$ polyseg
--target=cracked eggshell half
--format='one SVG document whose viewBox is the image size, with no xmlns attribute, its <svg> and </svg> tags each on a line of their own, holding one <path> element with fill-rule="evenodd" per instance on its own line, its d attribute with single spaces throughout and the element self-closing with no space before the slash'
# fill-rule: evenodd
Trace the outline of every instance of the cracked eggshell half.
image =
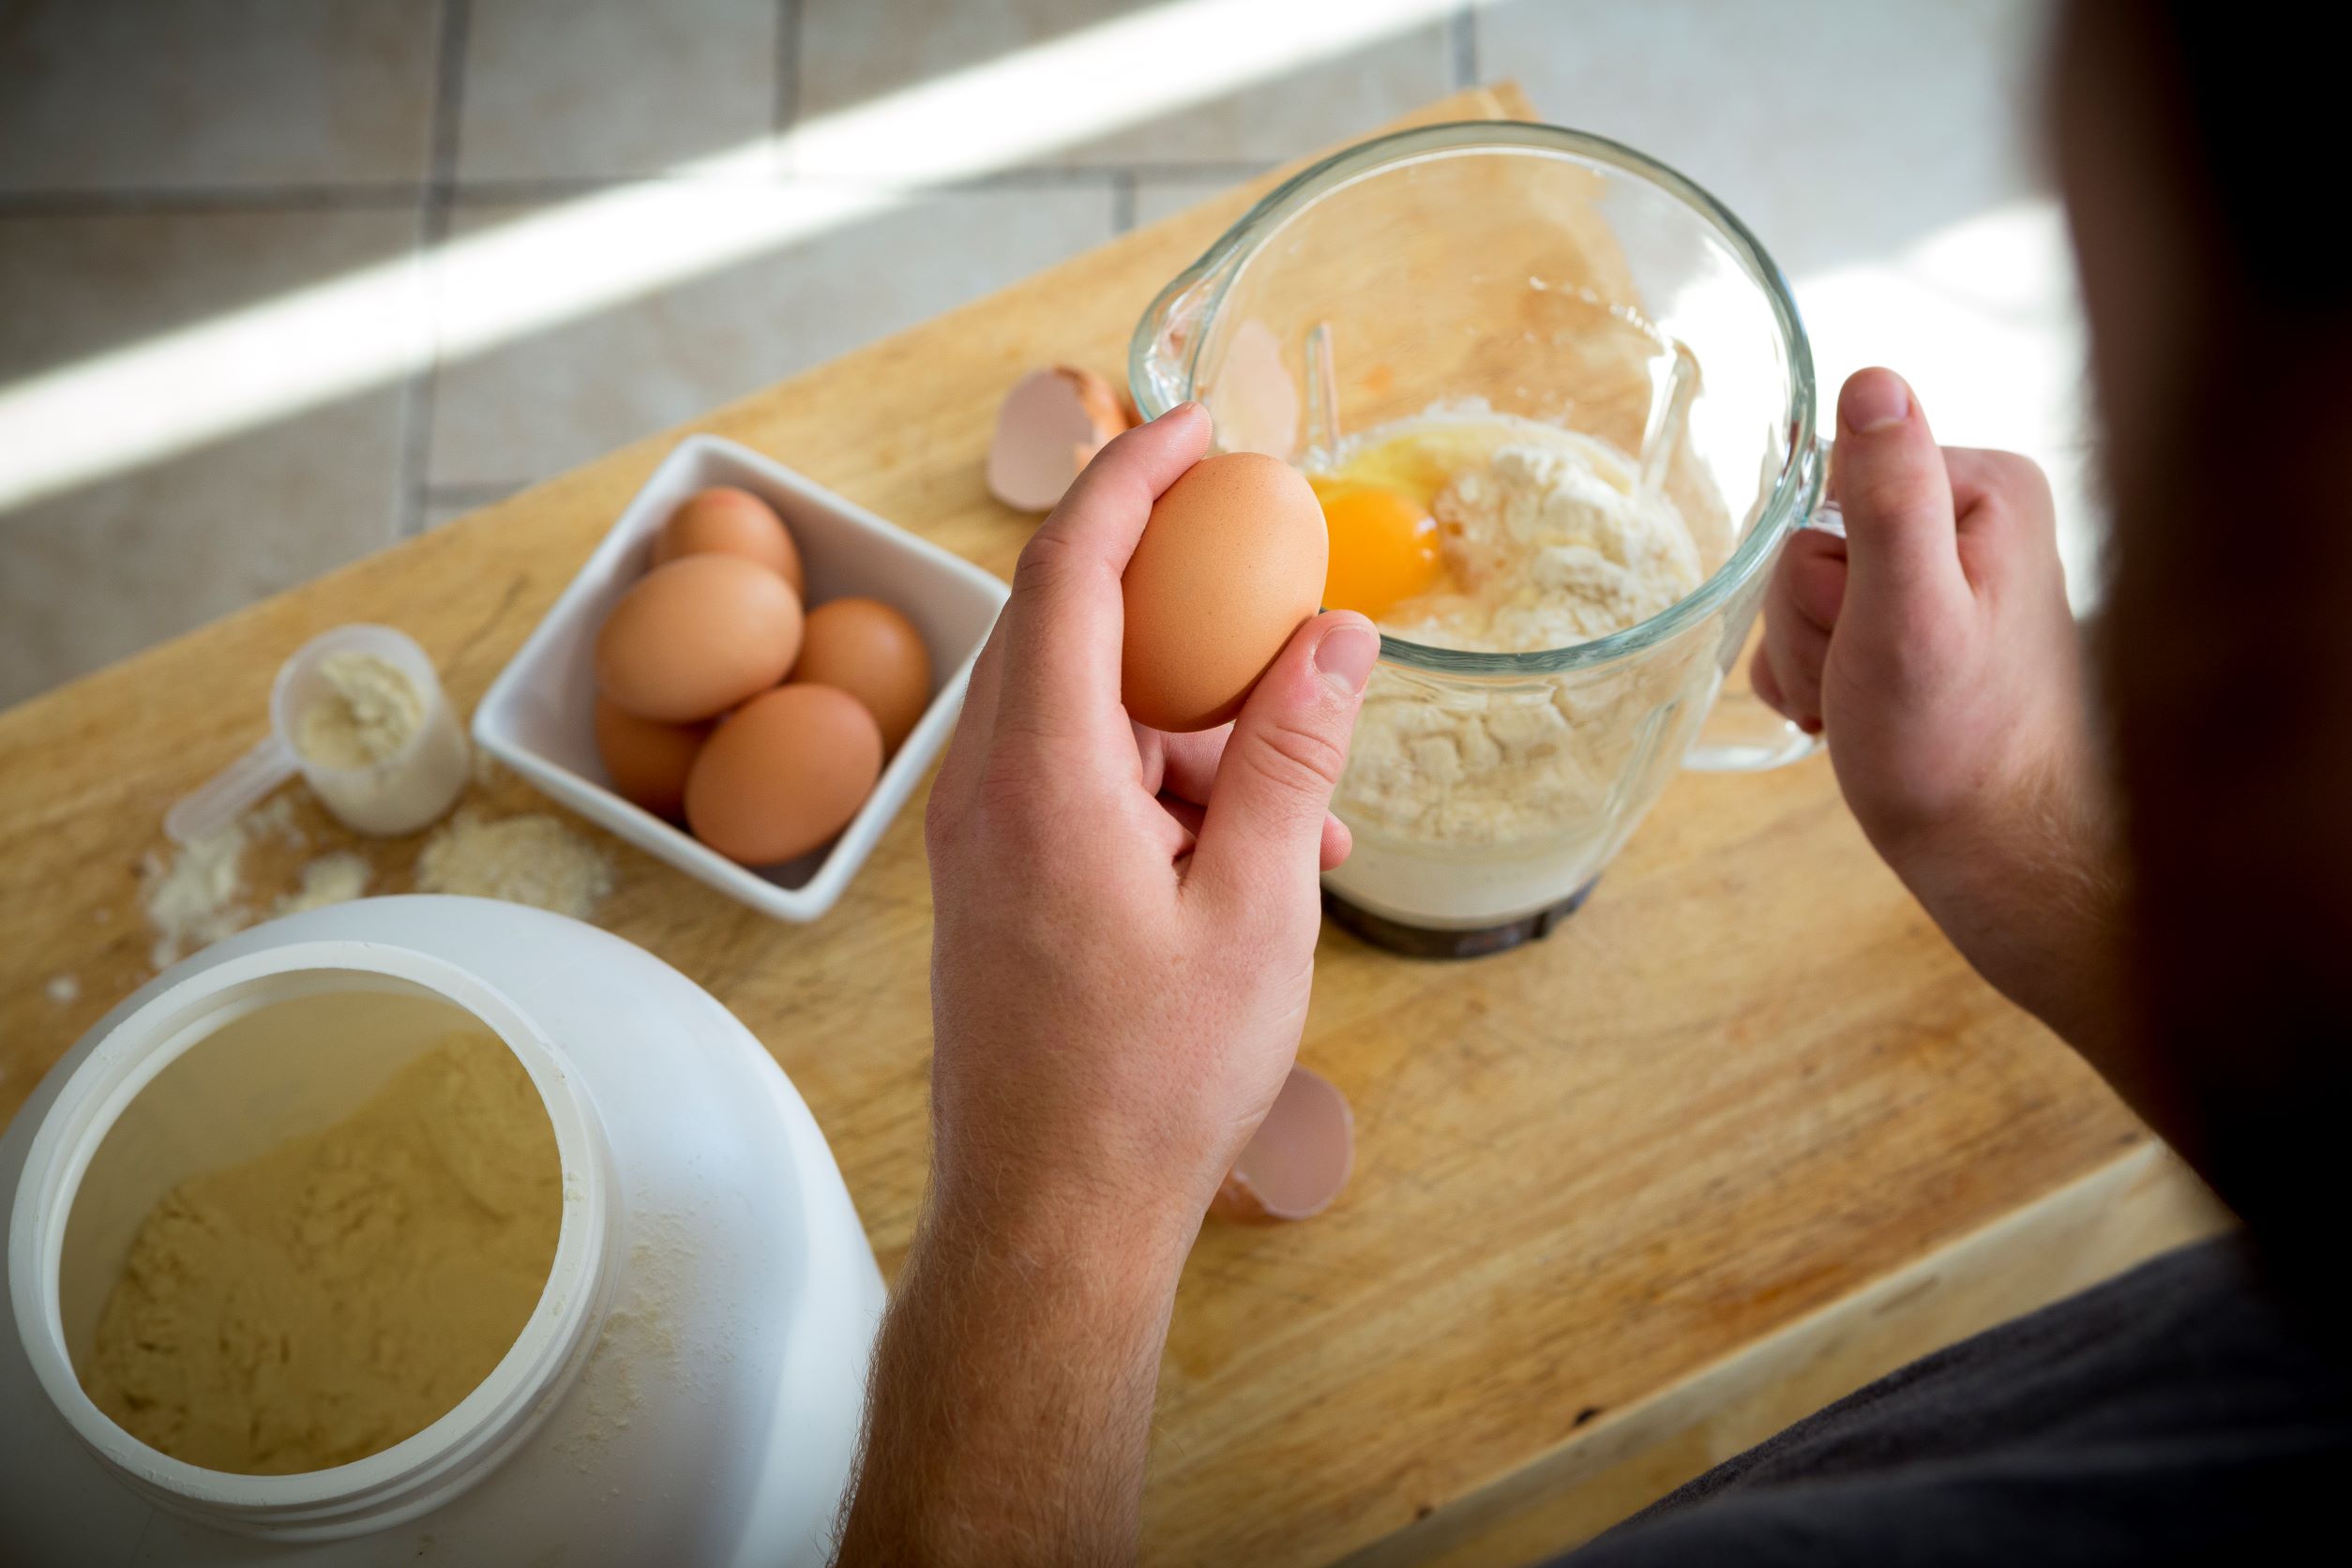
<svg viewBox="0 0 2352 1568">
<path fill-rule="evenodd" d="M 1310 1070 L 1294 1064 L 1262 1123 L 1246 1145 L 1210 1205 L 1210 1214 L 1218 1218 L 1247 1223 L 1304 1219 L 1325 1210 L 1345 1187 L 1352 1164 L 1352 1112 L 1345 1097 L 1334 1084 Z"/>
<path fill-rule="evenodd" d="M 1056 505 L 1074 480 L 1103 445 L 1138 422 L 1133 404 L 1097 373 L 1077 367 L 1058 366 L 1032 372 L 1015 384 L 1003 402 L 988 456 L 986 475 L 988 489 L 997 500 L 1019 511 L 1047 512 Z"/>
</svg>

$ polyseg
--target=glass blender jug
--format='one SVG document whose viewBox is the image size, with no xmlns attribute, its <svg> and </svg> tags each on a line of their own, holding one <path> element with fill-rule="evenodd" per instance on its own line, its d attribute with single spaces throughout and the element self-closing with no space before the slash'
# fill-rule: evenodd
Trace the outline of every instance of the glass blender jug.
<svg viewBox="0 0 2352 1568">
<path fill-rule="evenodd" d="M 1195 397 L 1212 411 L 1219 448 L 1262 450 L 1315 471 L 1360 433 L 1427 413 L 1512 415 L 1594 437 L 1623 457 L 1630 483 L 1669 501 L 1698 546 L 1699 586 L 1649 619 L 1595 640 L 1531 652 L 1471 652 L 1409 641 L 1387 629 L 1334 809 L 1355 837 L 1350 861 L 1325 878 L 1326 906 L 1339 923 L 1383 945 L 1428 956 L 1474 956 L 1543 935 L 1577 905 L 1678 768 L 1757 769 L 1797 760 L 1813 742 L 1723 679 L 1742 648 L 1771 566 L 1789 532 L 1816 521 L 1827 470 L 1808 343 L 1785 279 L 1751 234 L 1702 188 L 1628 147 L 1556 127 L 1469 121 L 1406 130 L 1338 153 L 1275 189 L 1162 292 L 1138 326 L 1129 352 L 1131 389 L 1147 418 Z"/>
</svg>

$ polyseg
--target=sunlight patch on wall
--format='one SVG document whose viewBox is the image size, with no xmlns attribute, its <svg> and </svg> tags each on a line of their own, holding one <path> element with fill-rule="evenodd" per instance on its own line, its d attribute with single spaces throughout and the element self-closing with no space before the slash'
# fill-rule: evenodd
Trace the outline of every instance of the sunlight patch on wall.
<svg viewBox="0 0 2352 1568">
<path fill-rule="evenodd" d="M 909 171 L 931 184 L 986 173 L 1250 85 L 1451 13 L 1453 0 L 1171 0 L 809 121 L 781 138 L 767 138 L 669 170 L 666 178 L 585 197 L 444 244 L 430 254 L 382 263 L 0 387 L 0 511 L 206 444 L 449 360 L 459 359 L 667 286 L 855 222 L 910 200 Z M 692 222 L 671 220 L 686 183 L 739 181 L 745 199 L 718 221 L 699 203 Z M 776 170 L 821 177 L 776 181 Z"/>
</svg>

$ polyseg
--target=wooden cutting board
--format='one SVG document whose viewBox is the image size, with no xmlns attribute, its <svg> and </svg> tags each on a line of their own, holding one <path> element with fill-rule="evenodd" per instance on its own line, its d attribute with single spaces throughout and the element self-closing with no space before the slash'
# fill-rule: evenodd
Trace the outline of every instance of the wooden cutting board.
<svg viewBox="0 0 2352 1568">
<path fill-rule="evenodd" d="M 1867 850 L 1818 758 L 1773 775 L 1678 780 L 1583 911 L 1545 943 L 1464 965 L 1401 960 L 1327 929 L 1302 1058 L 1341 1085 L 1357 1108 L 1359 1169 L 1336 1209 L 1296 1228 L 1205 1229 L 1183 1282 L 1162 1378 L 1144 1555 L 1154 1563 L 1521 1560 L 1584 1536 L 1713 1460 L 1899 1362 L 2219 1223 L 2197 1187 L 2073 1055 L 1977 980 Z M 998 399 L 1023 369 L 1062 360 L 1116 372 L 1141 309 L 1272 177 L 0 715 L 0 1117 L 97 1016 L 152 973 L 138 881 L 168 804 L 257 739 L 277 664 L 310 634 L 346 620 L 401 626 L 438 658 L 452 698 L 468 708 L 684 430 L 708 430 L 768 452 L 855 501 L 1007 577 L 1032 524 L 987 499 L 980 469 Z M 831 916 L 807 928 L 771 922 L 609 838 L 618 883 L 596 918 L 706 986 L 764 1039 L 830 1138 L 886 1271 L 901 1259 L 925 1180 L 929 908 L 917 796 Z M 300 800 L 301 846 L 268 839 L 247 866 L 258 908 L 293 887 L 301 859 L 352 841 Z M 1527 114 L 1508 86 L 1448 98 L 1413 121 Z M 383 892 L 405 889 L 417 841 L 363 844 Z M 509 777 L 475 792 L 485 810 L 555 809 Z"/>
</svg>

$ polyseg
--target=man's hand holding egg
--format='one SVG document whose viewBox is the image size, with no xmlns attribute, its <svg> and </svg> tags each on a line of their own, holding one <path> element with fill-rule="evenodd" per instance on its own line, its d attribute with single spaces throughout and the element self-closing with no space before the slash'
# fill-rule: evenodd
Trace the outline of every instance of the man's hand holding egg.
<svg viewBox="0 0 2352 1568">
<path fill-rule="evenodd" d="M 1321 515 L 1303 478 L 1271 459 L 1202 458 L 1211 432 L 1204 411 L 1188 405 L 1107 445 L 1025 550 L 1005 611 L 974 670 L 964 716 L 932 793 L 927 826 L 938 917 L 934 964 L 935 1232 L 1086 1233 L 1072 1210 L 1117 1215 L 1111 1230 L 1136 1255 L 1137 1276 L 1179 1262 L 1204 1212 L 1293 1070 L 1319 923 L 1319 870 L 1345 854 L 1346 838 L 1326 810 L 1380 641 L 1361 614 L 1316 612 L 1323 575 Z M 1263 1214 L 1311 1213 L 1345 1177 L 1345 1113 L 1337 1133 L 1314 1143 L 1326 1190 L 1304 1194 L 1282 1161 L 1245 1173 Z"/>
<path fill-rule="evenodd" d="M 901 742 L 930 699 L 931 668 L 921 636 L 902 613 L 873 598 L 843 598 L 804 610 L 806 569 L 790 532 L 772 506 L 745 490 L 717 487 L 694 495 L 669 519 L 654 542 L 652 569 L 611 611 L 596 644 L 596 741 L 616 792 L 651 812 L 677 818 L 712 849 L 747 865 L 774 864 L 819 849 L 845 826 L 872 791 L 888 753 Z"/>
</svg>

